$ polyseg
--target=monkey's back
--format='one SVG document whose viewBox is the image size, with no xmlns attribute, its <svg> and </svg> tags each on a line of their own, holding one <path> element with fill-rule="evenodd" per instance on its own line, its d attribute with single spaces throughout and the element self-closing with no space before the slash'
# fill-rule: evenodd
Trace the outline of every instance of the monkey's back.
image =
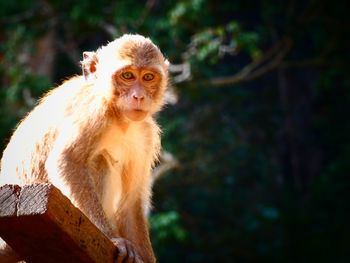
<svg viewBox="0 0 350 263">
<path fill-rule="evenodd" d="M 76 78 L 63 85 L 48 92 L 34 109 L 19 123 L 3 153 L 1 161 L 0 180 L 0 185 L 8 183 L 21 185 L 36 182 L 48 182 L 47 175 L 45 168 L 45 163 L 57 135 L 57 132 L 64 119 L 67 109 L 64 108 L 64 101 L 73 99 L 75 91 L 71 89 L 73 87 L 72 82 L 82 81 L 78 78 Z M 62 93 L 58 96 L 54 94 Z"/>
</svg>

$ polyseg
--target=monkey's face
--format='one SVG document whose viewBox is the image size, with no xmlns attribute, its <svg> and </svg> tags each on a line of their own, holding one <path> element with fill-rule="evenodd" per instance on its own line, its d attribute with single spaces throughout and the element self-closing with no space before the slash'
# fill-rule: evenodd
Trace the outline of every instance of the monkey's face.
<svg viewBox="0 0 350 263">
<path fill-rule="evenodd" d="M 137 67 L 132 65 L 130 66 L 125 66 L 113 74 L 113 90 L 116 100 L 116 106 L 120 113 L 121 113 L 128 119 L 132 121 L 140 121 L 147 117 L 148 115 L 153 113 L 160 102 L 160 98 L 162 77 L 160 73 L 156 68 L 148 67 Z"/>
<path fill-rule="evenodd" d="M 82 62 L 84 78 L 90 83 L 93 83 L 95 87 L 103 93 L 107 100 L 109 106 L 113 107 L 115 112 L 120 113 L 128 119 L 132 121 L 140 121 L 146 118 L 147 116 L 159 111 L 163 104 L 164 92 L 167 86 L 168 76 L 168 64 L 158 47 L 153 44 L 150 39 L 144 37 L 139 35 L 124 35 L 124 36 L 110 43 L 106 46 L 101 48 L 96 52 L 84 52 L 84 59 Z"/>
</svg>

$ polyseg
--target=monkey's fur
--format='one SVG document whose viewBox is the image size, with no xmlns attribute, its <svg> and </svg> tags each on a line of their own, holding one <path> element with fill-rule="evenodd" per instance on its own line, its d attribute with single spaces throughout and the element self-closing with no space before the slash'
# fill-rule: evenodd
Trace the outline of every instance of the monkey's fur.
<svg viewBox="0 0 350 263">
<path fill-rule="evenodd" d="M 168 64 L 161 52 L 150 40 L 139 35 L 125 35 L 94 52 L 86 52 L 82 61 L 83 75 L 71 78 L 45 95 L 34 109 L 20 122 L 4 152 L 1 161 L 0 186 L 7 183 L 21 185 L 35 183 L 53 183 L 109 237 L 119 246 L 126 249 L 118 262 L 126 258 L 140 262 L 156 262 L 150 242 L 145 211 L 150 207 L 151 187 L 151 169 L 157 159 L 160 148 L 160 130 L 152 116 L 161 109 L 168 80 Z M 121 237 L 131 241 L 132 245 Z M 129 79 L 130 73 L 134 79 Z"/>
</svg>

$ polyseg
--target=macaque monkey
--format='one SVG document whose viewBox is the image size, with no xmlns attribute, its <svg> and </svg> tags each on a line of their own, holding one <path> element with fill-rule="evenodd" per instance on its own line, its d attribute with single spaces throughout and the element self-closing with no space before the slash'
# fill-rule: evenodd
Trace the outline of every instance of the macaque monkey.
<svg viewBox="0 0 350 263">
<path fill-rule="evenodd" d="M 152 116 L 161 109 L 168 80 L 168 63 L 157 46 L 149 39 L 139 35 L 125 35 L 93 52 L 84 52 L 82 64 L 83 74 L 69 79 L 60 86 L 47 93 L 33 110 L 19 124 L 3 153 L 1 162 L 0 185 L 13 184 L 52 183 L 64 194 L 102 231 L 117 245 L 120 250 L 116 262 L 156 262 L 149 237 L 148 223 L 145 214 L 150 207 L 151 187 L 152 183 L 151 170 L 158 156 L 160 148 L 160 129 Z"/>
</svg>

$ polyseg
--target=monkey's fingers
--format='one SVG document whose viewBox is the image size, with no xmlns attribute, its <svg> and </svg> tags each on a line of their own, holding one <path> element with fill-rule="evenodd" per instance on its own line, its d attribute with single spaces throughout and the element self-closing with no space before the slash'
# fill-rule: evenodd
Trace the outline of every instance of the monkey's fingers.
<svg viewBox="0 0 350 263">
<path fill-rule="evenodd" d="M 121 238 L 113 238 L 112 241 L 118 249 L 118 256 L 115 262 L 116 263 L 143 263 L 143 261 L 136 251 L 135 247 L 133 246 L 131 242 L 125 239 Z"/>
<path fill-rule="evenodd" d="M 131 242 L 127 241 L 126 244 L 127 249 L 129 257 L 127 263 L 144 263 L 144 262 L 141 258 L 137 252 L 135 248 L 132 244 Z"/>
<path fill-rule="evenodd" d="M 125 239 L 121 238 L 112 238 L 112 241 L 117 248 L 118 250 L 118 254 L 116 259 L 114 263 L 123 263 L 126 258 L 128 254 L 128 252 L 126 246 Z"/>
</svg>

